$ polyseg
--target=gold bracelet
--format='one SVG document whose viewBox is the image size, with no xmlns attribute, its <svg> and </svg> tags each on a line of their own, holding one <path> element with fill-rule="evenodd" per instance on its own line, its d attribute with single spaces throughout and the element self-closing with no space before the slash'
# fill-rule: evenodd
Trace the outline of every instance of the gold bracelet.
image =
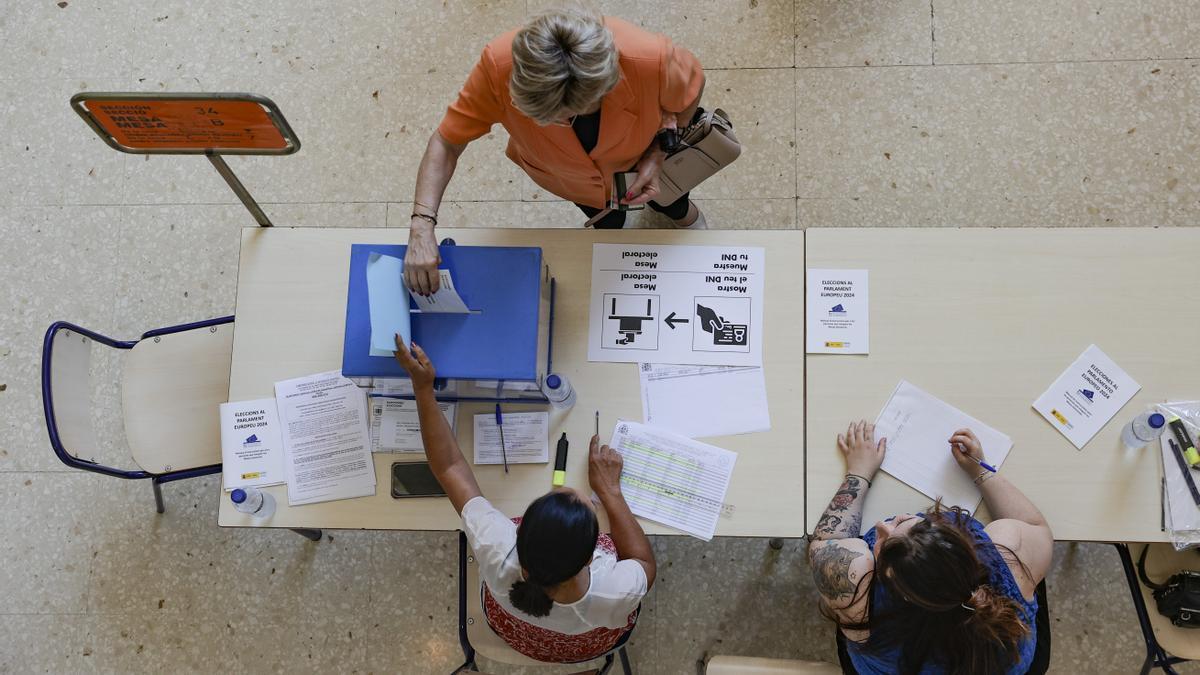
<svg viewBox="0 0 1200 675">
<path fill-rule="evenodd" d="M 983 470 L 973 481 L 974 484 L 978 486 L 985 482 L 992 476 L 994 475 L 994 473 L 986 470 Z"/>
<path fill-rule="evenodd" d="M 419 213 L 415 211 L 411 214 L 411 218 L 421 218 L 426 220 L 436 227 L 438 223 L 436 215 L 430 215 Z"/>
</svg>

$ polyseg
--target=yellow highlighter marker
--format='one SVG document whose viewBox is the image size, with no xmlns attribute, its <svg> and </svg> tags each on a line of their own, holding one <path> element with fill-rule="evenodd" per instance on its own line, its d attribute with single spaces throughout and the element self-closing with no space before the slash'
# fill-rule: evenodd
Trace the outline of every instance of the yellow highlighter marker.
<svg viewBox="0 0 1200 675">
<path fill-rule="evenodd" d="M 552 482 L 553 486 L 558 487 L 562 487 L 565 483 L 565 471 L 567 459 L 568 443 L 565 432 L 564 432 L 558 441 L 557 446 L 555 463 Z"/>
</svg>

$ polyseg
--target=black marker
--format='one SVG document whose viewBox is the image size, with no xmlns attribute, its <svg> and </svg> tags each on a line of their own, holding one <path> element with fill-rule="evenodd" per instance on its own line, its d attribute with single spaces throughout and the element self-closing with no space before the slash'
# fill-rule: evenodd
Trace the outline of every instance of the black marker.
<svg viewBox="0 0 1200 675">
<path fill-rule="evenodd" d="M 557 442 L 556 456 L 552 484 L 556 487 L 562 487 L 565 482 L 565 473 L 567 458 L 568 446 L 568 442 L 565 431 Z"/>
</svg>

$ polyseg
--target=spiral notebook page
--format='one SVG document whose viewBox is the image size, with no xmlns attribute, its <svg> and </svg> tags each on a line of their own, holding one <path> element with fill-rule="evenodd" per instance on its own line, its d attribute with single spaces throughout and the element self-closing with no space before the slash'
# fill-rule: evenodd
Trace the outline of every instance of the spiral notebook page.
<svg viewBox="0 0 1200 675">
<path fill-rule="evenodd" d="M 882 469 L 932 499 L 940 497 L 945 506 L 957 506 L 974 511 L 981 500 L 981 494 L 969 475 L 957 465 L 950 450 L 948 440 L 957 429 L 970 428 L 980 440 L 987 463 L 999 468 L 1011 450 L 1012 442 L 1008 436 L 942 401 L 902 379 L 875 422 L 875 436 L 887 438 L 887 450 Z"/>
</svg>

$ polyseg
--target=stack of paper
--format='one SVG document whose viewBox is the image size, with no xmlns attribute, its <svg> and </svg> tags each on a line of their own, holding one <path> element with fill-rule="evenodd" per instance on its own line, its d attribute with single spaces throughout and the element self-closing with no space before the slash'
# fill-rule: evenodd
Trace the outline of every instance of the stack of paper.
<svg viewBox="0 0 1200 675">
<path fill-rule="evenodd" d="M 693 438 L 739 434 L 770 430 L 770 423 L 763 369 L 757 366 L 702 366 L 641 363 L 639 367 L 644 422 Z"/>
<path fill-rule="evenodd" d="M 548 452 L 549 441 L 548 436 L 549 417 L 546 411 L 502 414 L 503 438 L 493 413 L 474 415 L 474 465 L 502 464 L 507 457 L 507 464 L 536 463 L 545 463 L 549 461 Z M 500 447 L 503 439 L 503 453 Z"/>
<path fill-rule="evenodd" d="M 424 452 L 417 407 L 414 400 L 374 396 L 369 398 L 371 407 L 371 421 L 370 425 L 371 447 L 373 452 L 392 452 L 415 453 Z M 438 401 L 438 407 L 454 430 L 457 408 L 457 403 Z"/>
<path fill-rule="evenodd" d="M 969 475 L 960 468 L 951 453 L 949 439 L 958 429 L 969 428 L 981 442 L 986 461 L 997 468 L 1004 462 L 1012 447 L 1011 439 L 1002 433 L 907 382 L 902 380 L 875 422 L 875 439 L 887 438 L 887 449 L 882 469 L 932 499 L 941 498 L 945 506 L 955 506 L 974 511 L 981 499 L 981 494 Z"/>
<path fill-rule="evenodd" d="M 704 540 L 712 540 L 737 457 L 735 453 L 663 430 L 619 419 L 612 435 L 611 447 L 622 455 L 624 462 L 621 477 L 621 489 L 626 501 L 635 515 L 675 528 Z"/>
<path fill-rule="evenodd" d="M 289 504 L 298 505 L 371 495 L 375 494 L 376 480 L 373 459 L 370 453 L 366 395 L 351 381 L 341 376 L 338 370 L 275 383 L 275 389 L 285 448 Z"/>
</svg>

